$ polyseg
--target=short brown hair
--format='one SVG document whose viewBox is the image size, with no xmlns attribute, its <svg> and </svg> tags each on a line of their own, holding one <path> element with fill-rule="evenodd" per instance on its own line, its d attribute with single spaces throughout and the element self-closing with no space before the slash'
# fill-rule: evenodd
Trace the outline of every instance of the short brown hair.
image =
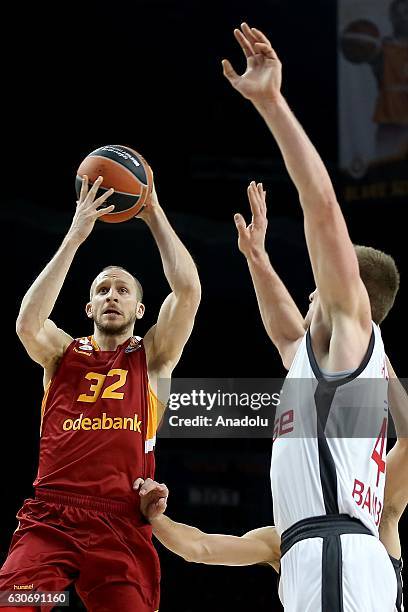
<svg viewBox="0 0 408 612">
<path fill-rule="evenodd" d="M 367 290 L 369 297 L 371 306 L 372 320 L 377 324 L 381 324 L 393 306 L 395 298 L 399 288 L 400 280 L 400 276 L 394 259 L 389 255 L 379 250 L 370 247 L 358 245 L 354 245 L 359 265 L 360 272 L 360 276 Z"/>
<path fill-rule="evenodd" d="M 92 283 L 90 290 L 90 298 L 92 299 L 94 287 L 95 287 L 95 282 L 99 275 L 108 270 L 113 269 L 118 269 L 124 271 L 130 275 L 133 279 L 135 283 L 136 287 L 136 291 L 138 296 L 138 299 L 141 303 L 143 299 L 143 289 L 141 284 L 137 278 L 131 273 L 123 267 L 114 265 L 109 265 L 102 270 L 97 276 Z"/>
</svg>

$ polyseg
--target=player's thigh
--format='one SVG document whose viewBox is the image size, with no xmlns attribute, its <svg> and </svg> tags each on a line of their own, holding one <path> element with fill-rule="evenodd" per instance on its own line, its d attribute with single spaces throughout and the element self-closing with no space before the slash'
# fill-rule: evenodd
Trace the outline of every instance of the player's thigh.
<svg viewBox="0 0 408 612">
<path fill-rule="evenodd" d="M 156 612 L 158 605 L 158 601 L 152 601 L 152 597 L 137 585 L 124 583 L 112 584 L 102 584 L 90 592 L 86 593 L 81 592 L 79 588 L 77 590 L 88 612 L 110 612 L 117 610 L 123 612 Z"/>
<path fill-rule="evenodd" d="M 304 540 L 294 545 L 284 556 L 281 561 L 281 577 L 279 585 L 279 595 L 286 612 L 319 612 L 321 608 L 322 562 L 322 538 L 313 538 L 315 539 Z"/>
<path fill-rule="evenodd" d="M 48 538 L 28 531 L 18 537 L 14 537 L 9 553 L 0 571 L 0 590 L 5 591 L 10 590 L 16 592 L 21 592 L 34 590 L 39 591 L 64 591 L 75 577 L 77 561 L 75 553 L 64 547 L 63 543 L 54 542 Z"/>
<path fill-rule="evenodd" d="M 350 534 L 341 535 L 343 570 L 343 588 L 344 608 L 345 612 L 382 612 L 393 611 L 397 595 L 397 582 L 395 572 L 386 550 L 380 541 L 376 538 L 368 535 Z"/>
</svg>

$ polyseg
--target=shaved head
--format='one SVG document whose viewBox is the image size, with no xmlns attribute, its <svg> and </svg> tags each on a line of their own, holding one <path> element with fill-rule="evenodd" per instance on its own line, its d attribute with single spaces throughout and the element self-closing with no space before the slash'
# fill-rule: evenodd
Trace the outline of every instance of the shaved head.
<svg viewBox="0 0 408 612">
<path fill-rule="evenodd" d="M 90 299 L 92 300 L 95 288 L 101 276 L 105 273 L 112 270 L 119 270 L 125 273 L 131 277 L 135 286 L 136 290 L 137 298 L 140 303 L 143 299 L 143 289 L 141 284 L 135 276 L 131 274 L 128 270 L 120 266 L 111 265 L 104 268 L 93 281 L 90 290 Z"/>
</svg>

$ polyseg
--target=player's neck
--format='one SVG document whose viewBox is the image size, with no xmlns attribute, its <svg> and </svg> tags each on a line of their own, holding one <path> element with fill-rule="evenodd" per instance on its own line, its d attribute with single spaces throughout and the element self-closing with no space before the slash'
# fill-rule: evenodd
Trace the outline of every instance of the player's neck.
<svg viewBox="0 0 408 612">
<path fill-rule="evenodd" d="M 105 334 L 99 330 L 95 328 L 93 335 L 94 340 L 101 351 L 115 351 L 119 345 L 123 344 L 126 340 L 132 336 L 134 330 L 126 330 L 123 334 L 117 335 L 109 335 Z"/>
</svg>

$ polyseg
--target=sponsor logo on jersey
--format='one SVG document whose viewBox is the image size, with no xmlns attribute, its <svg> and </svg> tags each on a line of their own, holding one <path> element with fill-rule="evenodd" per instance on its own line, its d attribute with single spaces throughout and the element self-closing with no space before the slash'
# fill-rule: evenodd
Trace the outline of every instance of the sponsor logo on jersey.
<svg viewBox="0 0 408 612">
<path fill-rule="evenodd" d="M 87 337 L 83 337 L 85 338 L 79 338 L 78 341 L 78 348 L 74 347 L 74 351 L 81 354 L 85 354 L 89 355 L 89 353 L 84 353 L 83 351 L 93 352 L 93 347 L 90 341 Z"/>
<path fill-rule="evenodd" d="M 76 419 L 66 419 L 61 426 L 64 431 L 75 431 L 82 430 L 87 431 L 94 430 L 127 429 L 140 433 L 142 421 L 138 419 L 138 414 L 135 413 L 133 417 L 108 417 L 104 411 L 100 417 L 88 418 L 81 413 Z"/>
<path fill-rule="evenodd" d="M 73 351 L 83 355 L 90 356 L 91 356 L 91 353 L 89 352 L 84 352 L 81 346 L 81 349 L 76 349 L 78 348 L 74 347 Z M 86 350 L 91 350 L 92 352 L 92 347 L 88 347 L 90 348 Z"/>
<path fill-rule="evenodd" d="M 136 351 L 140 349 L 141 347 L 141 343 L 136 337 L 132 336 L 130 340 L 128 345 L 125 350 L 125 353 L 128 353 Z"/>
</svg>

